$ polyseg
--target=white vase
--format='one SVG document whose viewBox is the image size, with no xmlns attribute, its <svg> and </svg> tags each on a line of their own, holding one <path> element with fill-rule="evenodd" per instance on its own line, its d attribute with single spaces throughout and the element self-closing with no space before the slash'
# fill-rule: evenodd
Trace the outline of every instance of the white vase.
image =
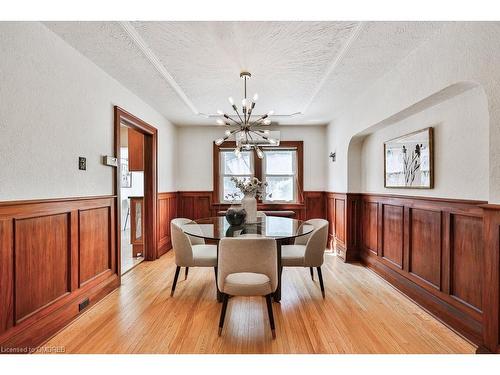
<svg viewBox="0 0 500 375">
<path fill-rule="evenodd" d="M 254 195 L 249 194 L 245 194 L 241 202 L 242 208 L 244 208 L 246 212 L 246 218 L 245 222 L 248 223 L 256 223 L 257 221 L 257 201 Z"/>
</svg>

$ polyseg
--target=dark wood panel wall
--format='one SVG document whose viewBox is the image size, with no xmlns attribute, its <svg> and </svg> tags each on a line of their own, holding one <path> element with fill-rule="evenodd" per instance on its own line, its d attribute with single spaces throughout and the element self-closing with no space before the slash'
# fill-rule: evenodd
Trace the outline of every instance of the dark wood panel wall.
<svg viewBox="0 0 500 375">
<path fill-rule="evenodd" d="M 361 229 L 360 254 L 363 261 L 421 305 L 478 344 L 482 341 L 482 326 L 483 314 L 482 297 L 484 249 L 483 240 L 483 209 L 475 202 L 385 196 L 364 194 L 361 199 Z"/>
<path fill-rule="evenodd" d="M 488 350 L 500 353 L 500 255 L 500 205 L 482 205 L 484 216 L 484 253 L 482 283 L 483 281 L 482 296 L 483 322 L 483 344 Z"/>
<path fill-rule="evenodd" d="M 166 253 L 172 247 L 171 243 L 170 222 L 172 219 L 178 217 L 177 212 L 177 203 L 178 201 L 176 192 L 167 192 L 163 193 L 158 193 L 158 227 L 157 231 L 158 235 L 158 257 Z"/>
<path fill-rule="evenodd" d="M 218 212 L 226 210 L 231 205 L 227 204 L 220 204 L 213 201 L 213 191 L 202 191 L 190 192 L 182 191 L 177 193 L 177 211 L 178 217 L 182 217 L 195 219 L 212 216 L 216 216 Z M 309 191 L 303 193 L 303 203 L 299 204 L 280 204 L 258 203 L 258 209 L 262 211 L 293 211 L 293 217 L 301 220 L 305 220 L 315 218 L 326 218 L 326 212 L 325 200 L 326 194 L 321 191 Z"/>
<path fill-rule="evenodd" d="M 416 197 L 367 194 L 335 193 L 327 192 L 326 197 L 326 215 L 330 223 L 330 239 L 332 246 L 344 261 L 360 260 L 434 315 L 453 328 L 479 345 L 478 349 L 500 353 L 500 205 L 486 205 L 485 202 Z"/>
<path fill-rule="evenodd" d="M 115 210 L 116 198 L 112 196 L 86 198 L 0 203 L 0 345 L 6 347 L 32 347 L 41 343 L 79 314 L 79 304 L 88 297 L 90 305 L 119 285 L 115 232 Z"/>
<path fill-rule="evenodd" d="M 345 261 L 354 261 L 359 259 L 359 242 L 360 212 L 361 197 L 359 194 L 339 193 L 333 193 L 329 192 L 325 193 L 326 205 L 325 211 L 326 217 L 330 224 L 329 229 L 329 239 L 330 247 L 336 249 L 338 255 Z"/>
</svg>

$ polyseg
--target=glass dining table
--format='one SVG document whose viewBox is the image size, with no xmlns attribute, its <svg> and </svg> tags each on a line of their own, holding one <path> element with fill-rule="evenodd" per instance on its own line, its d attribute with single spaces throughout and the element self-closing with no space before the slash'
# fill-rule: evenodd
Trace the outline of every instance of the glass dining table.
<svg viewBox="0 0 500 375">
<path fill-rule="evenodd" d="M 285 217 L 267 216 L 258 217 L 256 223 L 246 223 L 240 226 L 231 226 L 224 216 L 217 216 L 194 220 L 182 226 L 183 231 L 188 235 L 201 238 L 208 240 L 218 241 L 226 237 L 249 237 L 272 238 L 276 240 L 277 248 L 277 256 L 278 286 L 273 298 L 276 303 L 281 300 L 281 245 L 298 237 L 308 235 L 314 230 L 313 226 L 303 221 Z M 221 302 L 222 298 L 221 293 L 217 289 L 217 300 Z"/>
</svg>

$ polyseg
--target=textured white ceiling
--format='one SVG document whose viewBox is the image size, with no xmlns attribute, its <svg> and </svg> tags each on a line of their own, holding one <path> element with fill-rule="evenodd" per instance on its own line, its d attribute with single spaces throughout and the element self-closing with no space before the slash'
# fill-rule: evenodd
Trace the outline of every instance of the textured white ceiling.
<svg viewBox="0 0 500 375">
<path fill-rule="evenodd" d="M 442 23 L 426 22 L 150 22 L 46 22 L 45 25 L 148 103 L 175 124 L 182 125 L 214 124 L 214 119 L 197 113 L 213 115 L 218 108 L 231 111 L 226 97 L 232 96 L 239 101 L 243 93 L 243 83 L 239 76 L 240 71 L 247 70 L 253 73 L 248 85 L 249 96 L 260 93 L 256 111 L 262 114 L 273 108 L 277 116 L 272 119 L 281 124 L 325 124 L 331 120 L 372 82 L 394 67 L 397 63 L 420 44 L 429 38 L 441 27 Z M 288 116 L 296 112 L 304 112 L 298 116 Z"/>
</svg>

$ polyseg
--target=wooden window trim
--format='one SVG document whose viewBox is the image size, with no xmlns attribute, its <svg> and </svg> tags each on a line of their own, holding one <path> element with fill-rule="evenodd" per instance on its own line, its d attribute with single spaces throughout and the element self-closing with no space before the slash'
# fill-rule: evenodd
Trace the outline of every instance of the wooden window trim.
<svg viewBox="0 0 500 375">
<path fill-rule="evenodd" d="M 303 141 L 280 141 L 280 146 L 273 146 L 273 148 L 296 148 L 297 156 L 297 203 L 276 203 L 276 205 L 281 206 L 303 204 Z M 235 148 L 237 144 L 233 141 L 227 141 L 218 146 L 213 142 L 213 191 L 212 202 L 217 205 L 226 204 L 220 201 L 220 175 L 219 171 L 220 161 L 220 149 L 229 148 Z M 254 161 L 255 177 L 262 181 L 262 160 L 257 157 L 254 157 Z M 265 204 L 269 205 L 271 203 L 267 202 Z M 259 204 L 263 202 L 259 200 Z"/>
</svg>

